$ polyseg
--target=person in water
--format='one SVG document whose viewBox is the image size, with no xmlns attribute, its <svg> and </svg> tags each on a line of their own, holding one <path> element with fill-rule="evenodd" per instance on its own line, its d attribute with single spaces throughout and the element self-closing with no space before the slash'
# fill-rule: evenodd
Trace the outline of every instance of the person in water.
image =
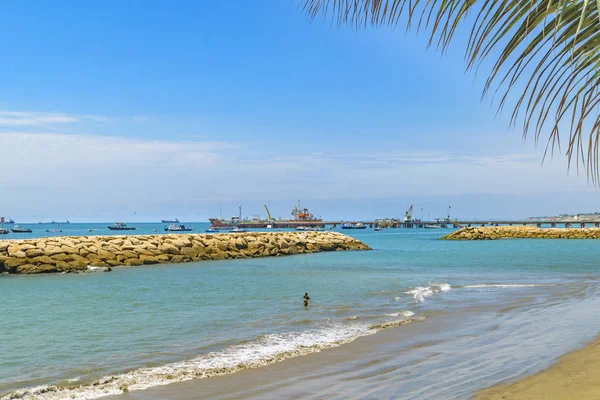
<svg viewBox="0 0 600 400">
<path fill-rule="evenodd" d="M 303 297 L 304 305 L 306 308 L 308 305 L 309 301 L 312 302 L 310 298 L 306 292 Z"/>
</svg>

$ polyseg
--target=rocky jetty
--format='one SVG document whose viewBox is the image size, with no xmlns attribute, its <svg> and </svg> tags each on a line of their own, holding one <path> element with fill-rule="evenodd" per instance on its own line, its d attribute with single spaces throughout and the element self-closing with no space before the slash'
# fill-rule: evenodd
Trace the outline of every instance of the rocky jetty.
<svg viewBox="0 0 600 400">
<path fill-rule="evenodd" d="M 468 227 L 462 228 L 443 237 L 442 240 L 493 240 L 507 238 L 527 238 L 532 239 L 536 238 L 543 239 L 600 239 L 600 228 L 539 228 L 531 226 L 500 226 L 498 227 Z"/>
<path fill-rule="evenodd" d="M 370 248 L 358 240 L 336 232 L 260 232 L 262 233 L 192 234 L 148 235 L 140 236 L 101 236 L 59 237 L 22 240 L 0 240 L 0 272 L 28 274 L 65 272 L 106 271 L 115 266 L 138 266 L 163 263 L 177 263 L 208 260 L 218 260 L 278 256 L 329 251 L 354 250 L 369 250 Z"/>
</svg>

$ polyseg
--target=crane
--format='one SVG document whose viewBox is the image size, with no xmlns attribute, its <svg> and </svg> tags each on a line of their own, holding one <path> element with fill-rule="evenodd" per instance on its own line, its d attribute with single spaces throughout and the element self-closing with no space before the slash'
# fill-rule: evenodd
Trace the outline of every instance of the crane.
<svg viewBox="0 0 600 400">
<path fill-rule="evenodd" d="M 273 219 L 268 208 L 266 204 L 264 206 L 266 210 L 268 218 L 269 221 L 273 220 Z"/>
<path fill-rule="evenodd" d="M 406 211 L 404 219 L 404 222 L 412 222 L 413 220 L 412 215 L 413 205 L 411 205 L 407 211 Z"/>
</svg>

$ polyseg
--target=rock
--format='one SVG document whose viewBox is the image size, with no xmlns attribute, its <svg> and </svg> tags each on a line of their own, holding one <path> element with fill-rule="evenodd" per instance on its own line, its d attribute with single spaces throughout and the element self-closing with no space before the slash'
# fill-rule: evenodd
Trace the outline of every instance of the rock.
<svg viewBox="0 0 600 400">
<path fill-rule="evenodd" d="M 175 246 L 172 244 L 165 243 L 158 246 L 158 249 L 161 253 L 166 254 L 171 254 L 176 255 L 180 254 L 179 248 Z"/>
<path fill-rule="evenodd" d="M 83 270 L 87 269 L 88 264 L 87 263 L 80 260 L 76 260 L 68 262 L 70 269 L 75 270 Z"/>
<path fill-rule="evenodd" d="M 159 262 L 155 256 L 141 255 L 139 259 L 143 264 L 147 264 L 147 265 L 160 263 Z"/>
<path fill-rule="evenodd" d="M 23 274 L 31 274 L 46 273 L 57 272 L 58 271 L 54 265 L 46 264 L 37 265 L 29 264 L 24 264 L 16 268 L 16 272 Z"/>
<path fill-rule="evenodd" d="M 32 259 L 29 261 L 33 264 L 48 264 L 55 265 L 57 261 L 57 260 L 48 256 L 40 256 Z"/>
<path fill-rule="evenodd" d="M 25 252 L 27 257 L 31 258 L 45 255 L 45 253 L 42 249 L 38 248 L 32 248 L 34 249 L 29 249 Z"/>
<path fill-rule="evenodd" d="M 57 246 L 46 246 L 46 247 L 44 250 L 45 255 L 50 256 L 57 254 L 59 254 L 64 253 L 63 249 Z"/>
<path fill-rule="evenodd" d="M 124 265 L 127 266 L 139 266 L 144 265 L 144 264 L 140 259 L 134 258 L 129 258 L 124 261 Z"/>
</svg>

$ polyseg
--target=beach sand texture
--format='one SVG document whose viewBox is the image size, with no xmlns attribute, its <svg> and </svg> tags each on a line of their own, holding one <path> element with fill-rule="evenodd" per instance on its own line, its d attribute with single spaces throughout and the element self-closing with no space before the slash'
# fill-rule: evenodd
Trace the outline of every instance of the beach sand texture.
<svg viewBox="0 0 600 400">
<path fill-rule="evenodd" d="M 495 400 L 506 399 L 510 400 L 541 399 L 568 400 L 591 400 L 600 399 L 600 337 L 597 337 L 594 342 L 583 348 L 564 355 L 556 364 L 540 372 L 509 384 L 499 384 L 479 392 L 475 396 L 475 400 Z"/>
</svg>

